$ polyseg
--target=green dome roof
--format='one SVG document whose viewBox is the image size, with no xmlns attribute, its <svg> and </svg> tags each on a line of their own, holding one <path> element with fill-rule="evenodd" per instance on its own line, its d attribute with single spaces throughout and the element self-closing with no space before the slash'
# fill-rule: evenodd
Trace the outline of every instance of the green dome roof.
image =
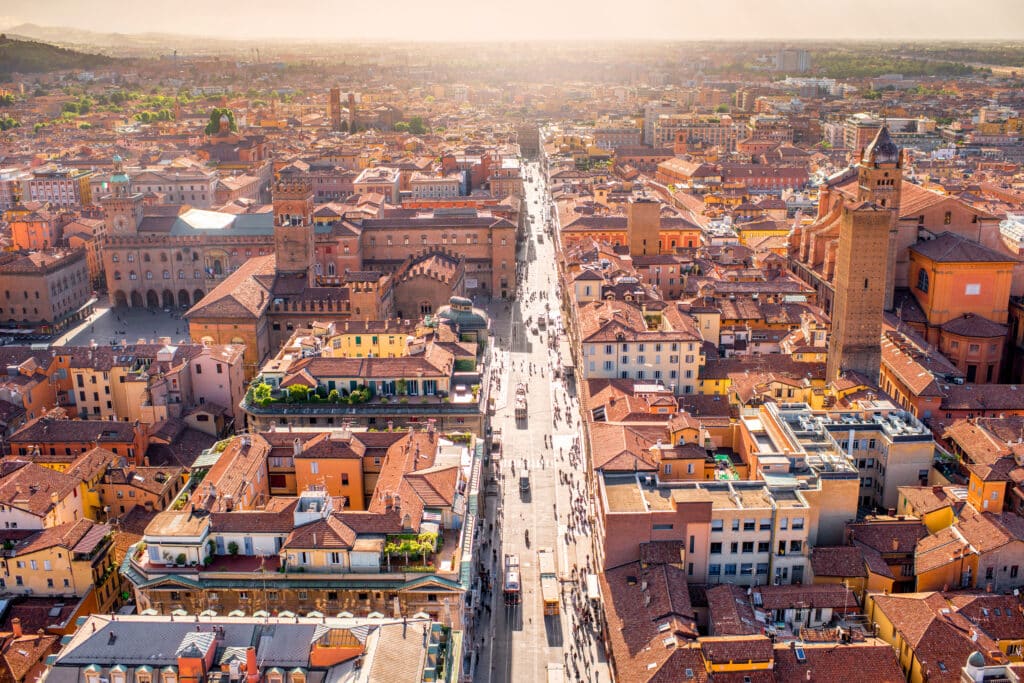
<svg viewBox="0 0 1024 683">
<path fill-rule="evenodd" d="M 486 314 L 480 309 L 471 307 L 471 300 L 460 297 L 451 297 L 449 305 L 443 306 L 437 311 L 437 318 L 447 321 L 454 325 L 458 325 L 461 331 L 488 329 L 488 320 Z"/>
</svg>

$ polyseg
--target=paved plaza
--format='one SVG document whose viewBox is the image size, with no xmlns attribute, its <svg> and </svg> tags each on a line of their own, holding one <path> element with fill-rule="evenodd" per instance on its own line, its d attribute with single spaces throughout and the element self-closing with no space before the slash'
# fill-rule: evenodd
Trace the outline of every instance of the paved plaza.
<svg viewBox="0 0 1024 683">
<path fill-rule="evenodd" d="M 101 345 L 130 344 L 136 343 L 140 340 L 155 341 L 163 337 L 169 337 L 173 342 L 188 341 L 188 324 L 181 316 L 183 311 L 179 309 L 111 308 L 109 299 L 103 297 L 96 303 L 95 312 L 89 319 L 54 339 L 53 346 L 74 345 L 88 345 L 94 342 Z"/>
</svg>

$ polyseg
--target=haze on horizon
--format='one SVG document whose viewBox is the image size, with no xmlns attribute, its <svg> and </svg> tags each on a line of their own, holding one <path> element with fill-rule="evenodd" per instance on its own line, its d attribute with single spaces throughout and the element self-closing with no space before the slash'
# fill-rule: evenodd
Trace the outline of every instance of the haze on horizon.
<svg viewBox="0 0 1024 683">
<path fill-rule="evenodd" d="M 24 22 L 105 32 L 137 33 L 161 32 L 234 39 L 309 39 L 319 41 L 383 40 L 476 41 L 503 40 L 692 40 L 725 39 L 739 40 L 904 39 L 927 40 L 1024 40 L 1024 0 L 862 0 L 857 3 L 829 3 L 818 0 L 717 0 L 711 4 L 689 0 L 638 0 L 626 3 L 609 0 L 395 0 L 384 4 L 346 0 L 250 0 L 240 3 L 205 0 L 178 0 L 170 5 L 155 3 L 124 3 L 103 11 L 83 0 L 5 0 L 0 21 L 8 27 Z"/>
</svg>

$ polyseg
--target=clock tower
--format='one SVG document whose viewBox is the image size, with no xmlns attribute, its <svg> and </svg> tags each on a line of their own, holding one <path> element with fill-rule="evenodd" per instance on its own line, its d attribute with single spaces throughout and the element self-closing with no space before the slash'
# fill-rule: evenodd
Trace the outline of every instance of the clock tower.
<svg viewBox="0 0 1024 683">
<path fill-rule="evenodd" d="M 114 172 L 109 181 L 109 194 L 101 198 L 100 202 L 104 210 L 107 235 L 132 235 L 136 234 L 143 217 L 143 194 L 131 192 L 129 175 L 123 170 L 123 159 L 116 154 L 113 158 L 114 166 Z"/>
</svg>

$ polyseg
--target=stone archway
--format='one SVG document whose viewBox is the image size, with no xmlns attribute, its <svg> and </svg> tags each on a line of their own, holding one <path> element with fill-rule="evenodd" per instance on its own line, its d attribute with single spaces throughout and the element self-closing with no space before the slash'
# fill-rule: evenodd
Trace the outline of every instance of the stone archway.
<svg viewBox="0 0 1024 683">
<path fill-rule="evenodd" d="M 184 309 L 189 307 L 191 302 L 188 291 L 183 289 L 178 291 L 178 302 L 180 307 Z"/>
<path fill-rule="evenodd" d="M 146 303 L 147 307 L 152 308 L 158 308 L 160 304 L 159 295 L 153 290 L 151 289 L 147 291 L 146 298 Z"/>
<path fill-rule="evenodd" d="M 128 300 L 127 296 L 124 292 L 120 290 L 116 290 L 114 293 L 113 302 L 115 307 L 119 308 L 128 306 Z"/>
<path fill-rule="evenodd" d="M 143 307 L 143 299 L 141 294 L 137 291 L 132 291 L 130 297 L 132 307 Z"/>
<path fill-rule="evenodd" d="M 200 289 L 195 289 L 193 296 L 193 303 L 198 304 L 203 297 L 205 293 Z"/>
<path fill-rule="evenodd" d="M 163 303 L 164 308 L 173 308 L 175 304 L 175 300 L 174 293 L 170 290 L 164 290 L 162 295 Z"/>
</svg>

